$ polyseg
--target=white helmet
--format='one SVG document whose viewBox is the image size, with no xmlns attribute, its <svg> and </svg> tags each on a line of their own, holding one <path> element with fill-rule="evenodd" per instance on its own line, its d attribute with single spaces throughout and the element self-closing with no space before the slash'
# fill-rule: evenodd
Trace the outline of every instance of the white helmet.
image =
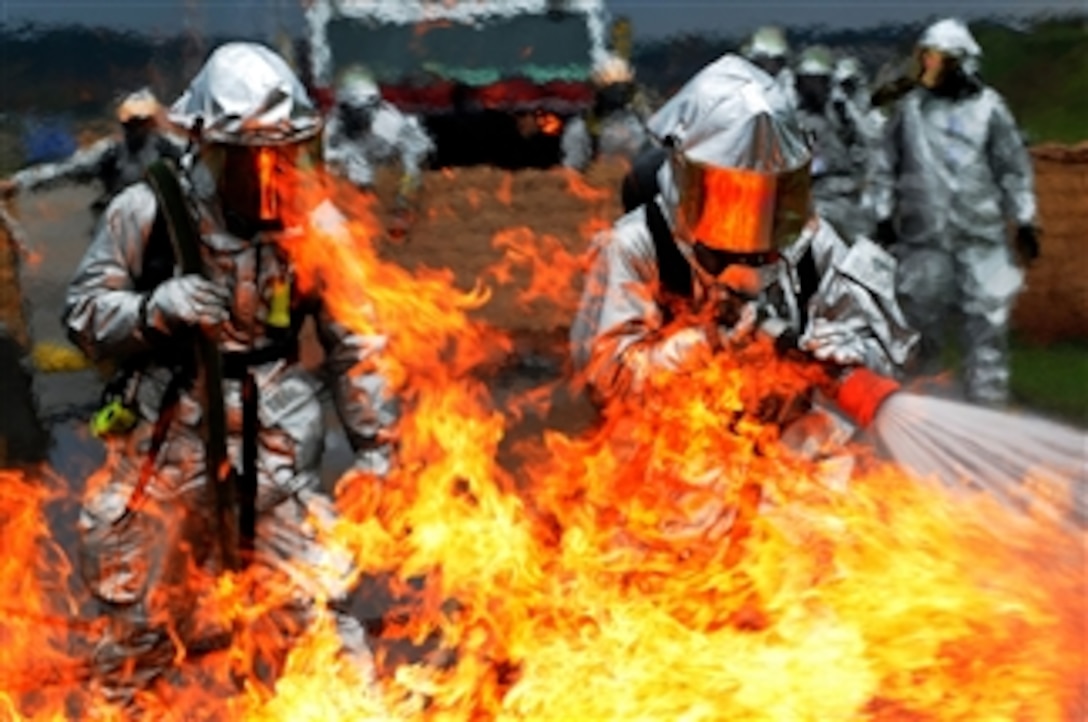
<svg viewBox="0 0 1088 722">
<path fill-rule="evenodd" d="M 948 18 L 939 21 L 928 27 L 923 33 L 918 42 L 918 47 L 936 50 L 961 60 L 981 58 L 982 50 L 965 24 L 958 19 Z"/>
<path fill-rule="evenodd" d="M 119 104 L 116 112 L 118 120 L 122 123 L 127 123 L 134 120 L 149 120 L 158 118 L 162 110 L 161 105 L 149 88 L 143 88 L 126 95 Z"/>
<path fill-rule="evenodd" d="M 835 64 L 833 72 L 833 78 L 835 82 L 841 84 L 847 81 L 852 80 L 859 83 L 865 83 L 866 79 L 864 68 L 858 59 L 852 56 L 844 56 L 838 60 Z"/>
<path fill-rule="evenodd" d="M 778 26 L 768 25 L 757 29 L 742 49 L 742 54 L 749 59 L 764 57 L 769 58 L 785 58 L 789 52 L 789 47 L 784 32 Z"/>
<path fill-rule="evenodd" d="M 832 76 L 834 61 L 833 55 L 828 47 L 821 45 L 808 46 L 802 53 L 797 69 L 797 75 L 816 76 Z"/>
<path fill-rule="evenodd" d="M 336 96 L 338 102 L 351 107 L 362 109 L 370 108 L 378 104 L 381 100 L 381 96 L 379 86 L 371 75 L 361 68 L 356 67 L 345 71 L 337 85 Z"/>
<path fill-rule="evenodd" d="M 624 58 L 614 54 L 607 54 L 601 61 L 596 64 L 593 70 L 593 80 L 595 84 L 602 87 L 615 84 L 632 82 L 634 78 L 634 73 L 629 63 Z"/>
<path fill-rule="evenodd" d="M 211 142 L 241 145 L 275 145 L 295 143 L 316 136 L 321 129 L 321 117 L 302 84 L 283 58 L 265 46 L 249 42 L 230 42 L 216 49 L 169 111 L 170 121 L 191 130 L 202 124 L 202 138 Z"/>
</svg>

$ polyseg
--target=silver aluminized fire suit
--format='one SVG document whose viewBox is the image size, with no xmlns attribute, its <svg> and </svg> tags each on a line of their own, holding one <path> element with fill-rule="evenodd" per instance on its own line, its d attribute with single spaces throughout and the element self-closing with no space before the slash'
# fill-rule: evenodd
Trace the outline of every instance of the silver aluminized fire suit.
<svg viewBox="0 0 1088 722">
<path fill-rule="evenodd" d="M 583 172 L 596 157 L 617 157 L 632 162 L 646 146 L 649 138 L 645 125 L 645 119 L 649 114 L 646 99 L 635 83 L 635 73 L 626 59 L 615 55 L 607 55 L 595 65 L 593 75 L 595 98 L 594 106 L 587 114 L 574 117 L 565 124 L 561 141 L 561 164 Z"/>
<path fill-rule="evenodd" d="M 79 520 L 84 578 L 114 624 L 97 649 L 95 662 L 104 693 L 122 702 L 170 667 L 175 652 L 171 633 L 187 640 L 201 632 L 192 628 L 195 603 L 188 584 L 191 569 L 212 566 L 217 534 L 199 430 L 203 412 L 191 383 L 182 385 L 177 401 L 166 407 L 163 394 L 176 375 L 172 365 L 193 347 L 192 329 L 165 322 L 159 308 L 197 309 L 208 291 L 177 276 L 148 291 L 139 288 L 159 203 L 149 184 L 139 183 L 122 192 L 111 204 L 69 288 L 64 319 L 73 340 L 93 358 L 123 360 L 145 351 L 152 355 L 138 370 L 135 400 L 141 417 L 133 430 L 109 441 L 112 452 L 107 466 L 90 480 Z M 242 395 L 243 378 L 256 387 L 257 520 L 253 568 L 287 583 L 293 594 L 284 603 L 288 616 L 304 622 L 317 611 L 314 600 L 333 603 L 342 599 L 355 579 L 350 554 L 324 545 L 317 532 L 334 517 L 331 501 L 317 488 L 325 433 L 318 381 L 298 364 L 297 326 L 303 314 L 314 317 L 323 346 L 334 398 L 360 468 L 381 476 L 390 465 L 390 451 L 383 436 L 395 421 L 395 407 L 376 365 L 385 340 L 354 334 L 332 319 L 318 292 L 294 299 L 290 328 L 270 325 L 275 287 L 293 274 L 290 261 L 276 243 L 278 235 L 304 233 L 300 226 L 243 239 L 224 231 L 223 212 L 210 170 L 197 159 L 185 187 L 201 227 L 201 250 L 210 280 L 226 300 L 226 317 L 216 333 L 224 364 L 228 456 L 235 469 L 242 469 L 244 415 Z M 294 127 L 301 137 L 318 132 L 321 124 L 301 85 L 280 58 L 262 46 L 236 42 L 219 47 L 171 112 L 187 123 L 206 110 L 205 134 L 213 142 L 239 138 L 254 128 L 275 134 Z M 358 661 L 361 674 L 371 674 L 370 657 L 361 626 L 351 617 L 335 612 L 346 652 Z M 156 423 L 166 412 L 165 439 L 151 459 L 154 469 L 144 488 L 136 489 L 141 467 L 148 458 Z M 313 209 L 307 220 L 335 237 L 342 217 L 327 203 Z M 215 108 L 226 107 L 236 114 L 216 119 Z M 250 88 L 237 81 L 237 72 L 249 73 Z"/>
<path fill-rule="evenodd" d="M 643 119 L 634 108 L 622 108 L 609 113 L 601 119 L 591 119 L 597 127 L 595 133 L 586 118 L 574 117 L 565 125 L 561 141 L 561 162 L 564 167 L 584 171 L 596 157 L 623 158 L 632 162 L 646 146 L 648 139 Z"/>
<path fill-rule="evenodd" d="M 35 191 L 47 189 L 67 182 L 80 183 L 100 182 L 103 191 L 91 206 L 96 213 L 102 211 L 113 197 L 126 187 L 141 180 L 150 165 L 163 157 L 177 161 L 183 152 L 181 142 L 159 129 L 145 130 L 134 126 L 140 123 L 151 125 L 155 122 L 159 106 L 153 95 L 146 89 L 129 94 L 118 108 L 118 120 L 125 124 L 124 136 L 103 138 L 61 161 L 33 166 L 18 171 L 11 176 L 10 181 L 15 191 Z"/>
<path fill-rule="evenodd" d="M 754 301 L 759 313 L 788 325 L 799 337 L 799 346 L 832 363 L 860 364 L 894 377 L 911 355 L 917 335 L 907 327 L 893 293 L 894 259 L 876 244 L 864 239 L 849 248 L 827 223 L 813 215 L 778 262 L 761 268 L 765 285 Z M 665 329 L 666 316 L 657 250 L 648 223 L 648 210 L 645 206 L 628 213 L 595 240 L 591 267 L 571 333 L 573 362 L 598 398 L 606 399 L 637 390 L 650 373 L 679 366 L 698 350 L 706 351 L 717 346 L 706 325 Z M 782 166 L 804 169 L 809 155 L 789 99 L 768 82 L 770 78 L 736 57 L 728 56 L 704 69 L 650 120 L 650 129 L 660 140 L 670 137 L 687 164 L 714 158 L 724 166 L 770 171 Z M 717 282 L 693 260 L 692 245 L 678 232 L 677 215 L 682 198 L 671 162 L 659 170 L 660 195 L 654 200 L 690 267 L 693 312 L 714 301 Z M 815 291 L 805 301 L 799 297 L 799 267 L 809 253 L 819 276 Z"/>
<path fill-rule="evenodd" d="M 332 171 L 339 174 L 361 189 L 370 190 L 374 185 L 377 168 L 400 161 L 401 167 L 401 178 L 398 189 L 404 198 L 412 197 L 420 184 L 422 168 L 427 156 L 434 151 L 434 143 L 417 118 L 403 113 L 389 103 L 380 99 L 376 85 L 370 80 L 353 81 L 351 85 L 373 85 L 373 91 L 344 86 L 338 90 L 338 102 L 352 105 L 357 111 L 366 115 L 368 124 L 365 128 L 353 129 L 342 116 L 342 110 L 334 110 L 327 123 L 325 133 L 325 161 Z"/>
<path fill-rule="evenodd" d="M 1037 214 L 1031 161 L 1012 115 L 999 93 L 979 83 L 977 91 L 960 98 L 941 97 L 925 87 L 917 87 L 900 100 L 886 130 L 886 141 L 878 158 L 872 182 L 873 204 L 878 220 L 893 220 L 897 237 L 895 252 L 899 259 L 897 290 L 909 321 L 923 333 L 922 352 L 927 371 L 934 370 L 940 359 L 947 319 L 954 313 L 961 314 L 965 390 L 970 400 L 1001 405 L 1007 401 L 1009 376 L 1007 340 L 1011 309 L 1023 282 L 1023 273 L 1011 256 L 1007 223 L 1034 226 Z M 925 41 L 961 58 L 966 70 L 977 63 L 978 49 L 965 26 L 945 23 L 933 27 L 951 32 Z"/>
<path fill-rule="evenodd" d="M 861 118 L 851 114 L 843 96 L 836 91 L 833 79 L 833 65 L 830 51 L 822 46 L 812 46 L 804 51 L 797 69 L 798 81 L 822 83 L 823 92 L 813 99 L 799 92 L 798 114 L 801 124 L 810 137 L 813 157 L 811 166 L 812 192 L 817 213 L 831 224 L 848 243 L 853 243 L 857 237 L 872 235 L 873 220 L 862 204 L 862 191 L 867 172 L 865 164 L 873 148 L 874 137 Z"/>
</svg>

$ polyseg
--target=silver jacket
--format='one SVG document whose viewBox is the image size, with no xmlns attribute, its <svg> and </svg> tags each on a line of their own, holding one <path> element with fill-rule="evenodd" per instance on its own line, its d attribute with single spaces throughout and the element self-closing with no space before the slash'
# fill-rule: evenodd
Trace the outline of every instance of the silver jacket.
<svg viewBox="0 0 1088 722">
<path fill-rule="evenodd" d="M 140 148 L 133 150 L 122 139 L 109 137 L 101 139 L 88 147 L 80 149 L 65 160 L 28 167 L 13 174 L 11 181 L 22 191 L 34 191 L 47 189 L 67 182 L 78 183 L 101 182 L 104 192 L 94 204 L 99 210 L 103 209 L 114 196 L 126 187 L 143 179 L 145 172 L 150 165 L 161 158 L 179 159 L 182 153 L 182 147 L 180 142 L 164 134 L 152 134 Z"/>
<path fill-rule="evenodd" d="M 917 335 L 907 327 L 894 295 L 895 260 L 875 244 L 863 239 L 850 247 L 825 223 L 815 216 L 775 270 L 776 280 L 764 291 L 763 312 L 786 322 L 800 337 L 800 347 L 816 351 L 840 353 L 881 373 L 897 376 L 913 352 Z M 596 238 L 591 267 L 570 335 L 574 365 L 597 396 L 605 399 L 637 390 L 652 372 L 680 367 L 695 351 L 707 352 L 711 346 L 707 329 L 695 325 L 663 332 L 665 321 L 658 289 L 658 263 L 654 243 L 647 226 L 643 207 L 622 217 L 611 230 Z M 798 304 L 796 262 L 811 248 L 821 278 L 818 290 L 809 301 L 807 322 L 802 329 Z M 693 312 L 710 301 L 711 294 L 699 275 L 693 272 Z M 666 219 L 672 218 L 668 203 L 657 197 Z"/>
<path fill-rule="evenodd" d="M 325 161 L 332 171 L 341 175 L 360 188 L 373 187 L 377 167 L 401 161 L 403 190 L 414 190 L 420 183 L 422 166 L 428 155 L 434 151 L 434 142 L 416 117 L 404 114 L 387 102 L 381 102 L 374 112 L 369 130 L 358 136 L 350 136 L 345 132 L 342 121 L 335 112 L 331 115 L 325 128 L 324 145 Z"/>
<path fill-rule="evenodd" d="M 63 318 L 72 340 L 92 358 L 120 359 L 154 348 L 155 336 L 141 321 L 142 294 L 135 289 L 158 203 L 149 186 L 140 182 L 120 194 L 108 208 L 94 240 L 69 286 Z M 268 509 L 282 499 L 317 484 L 325 431 L 318 381 L 291 358 L 282 358 L 251 368 L 259 389 L 259 475 L 258 508 Z M 355 335 L 332 319 L 318 296 L 303 301 L 317 323 L 337 409 L 361 467 L 382 475 L 391 463 L 385 433 L 396 420 L 395 404 L 376 365 L 385 343 L 384 337 Z M 247 242 L 219 230 L 216 209 L 207 201 L 195 199 L 201 218 L 205 259 L 212 281 L 232 290 L 230 318 L 220 329 L 220 347 L 223 353 L 253 351 L 275 343 L 266 323 L 272 283 L 290 276 L 290 265 L 270 233 Z M 184 438 L 195 438 L 202 412 L 194 396 L 183 392 L 170 433 L 181 438 L 175 446 L 168 437 L 150 494 L 168 498 L 204 482 L 203 464 L 195 458 L 174 459 L 171 448 L 184 449 Z M 149 436 L 170 371 L 153 364 L 141 375 L 137 397 L 142 420 L 133 435 Z M 229 452 L 236 467 L 240 469 L 241 415 L 240 381 L 225 380 Z M 312 211 L 310 221 L 335 234 L 342 217 L 327 203 Z M 296 227 L 283 233 L 301 233 Z"/>
<path fill-rule="evenodd" d="M 871 181 L 871 203 L 878 219 L 895 218 L 900 241 L 945 247 L 956 234 L 996 243 L 1005 243 L 1007 219 L 1019 224 L 1034 224 L 1037 215 L 1031 161 L 1011 113 L 1000 95 L 988 87 L 967 98 L 955 100 L 939 97 L 922 88 L 915 89 L 901 100 L 887 126 L 885 142 L 876 160 Z"/>
<path fill-rule="evenodd" d="M 650 140 L 643 118 L 632 107 L 611 113 L 599 121 L 596 140 L 585 118 L 578 116 L 568 121 L 564 128 L 561 140 L 561 164 L 583 172 L 596 157 L 620 157 L 632 162 Z"/>
</svg>

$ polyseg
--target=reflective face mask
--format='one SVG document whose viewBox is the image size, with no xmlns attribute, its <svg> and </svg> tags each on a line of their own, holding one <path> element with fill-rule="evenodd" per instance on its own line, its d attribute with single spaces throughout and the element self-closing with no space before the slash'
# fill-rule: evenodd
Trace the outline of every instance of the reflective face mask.
<svg viewBox="0 0 1088 722">
<path fill-rule="evenodd" d="M 305 172 L 314 168 L 320 159 L 320 136 L 304 143 L 256 146 L 217 144 L 204 149 L 203 158 L 216 180 L 216 191 L 230 232 L 246 239 L 258 231 L 281 230 L 290 210 L 288 206 L 299 183 L 304 181 Z"/>
<path fill-rule="evenodd" d="M 778 251 L 792 244 L 799 235 L 810 214 L 809 168 L 807 164 L 795 170 L 777 174 L 733 168 L 721 168 L 692 162 L 677 154 L 672 160 L 672 168 L 679 192 L 677 215 L 677 236 L 694 247 L 697 262 L 714 276 L 730 265 L 759 266 L 776 260 Z"/>
</svg>

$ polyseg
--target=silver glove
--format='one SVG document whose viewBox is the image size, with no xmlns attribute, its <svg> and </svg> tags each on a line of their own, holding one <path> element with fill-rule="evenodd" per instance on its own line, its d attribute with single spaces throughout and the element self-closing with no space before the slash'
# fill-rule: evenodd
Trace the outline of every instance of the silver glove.
<svg viewBox="0 0 1088 722">
<path fill-rule="evenodd" d="M 147 325 L 165 333 L 179 326 L 196 326 L 215 327 L 226 321 L 229 317 L 231 294 L 229 290 L 194 273 L 165 281 L 154 290 L 148 299 L 145 316 Z"/>
<path fill-rule="evenodd" d="M 811 354 L 816 359 L 842 366 L 858 365 L 864 363 L 866 356 L 865 345 L 863 340 L 856 330 L 844 324 L 818 320 L 800 342 L 800 347 Z"/>
</svg>

